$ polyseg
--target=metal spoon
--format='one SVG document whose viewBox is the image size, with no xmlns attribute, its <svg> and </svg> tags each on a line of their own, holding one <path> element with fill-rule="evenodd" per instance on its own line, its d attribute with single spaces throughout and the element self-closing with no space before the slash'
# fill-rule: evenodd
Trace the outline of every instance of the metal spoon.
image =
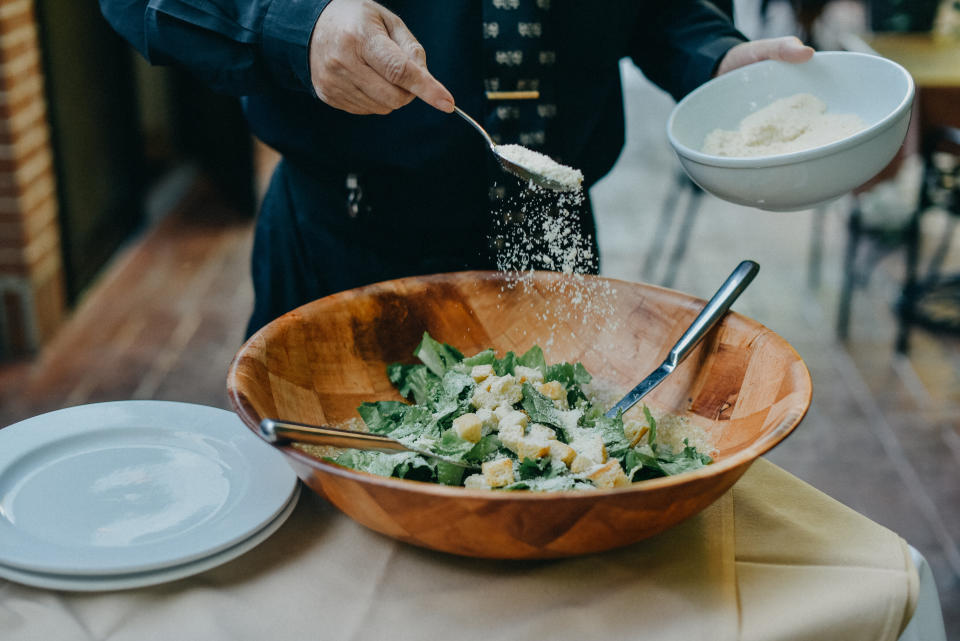
<svg viewBox="0 0 960 641">
<path fill-rule="evenodd" d="M 536 184 L 555 191 L 571 191 L 571 185 L 560 182 L 538 173 L 533 172 L 511 161 L 501 154 L 497 145 L 483 127 L 475 120 L 455 105 L 454 111 L 471 125 L 483 136 L 491 151 L 504 169 L 526 181 L 531 181 Z"/>
<path fill-rule="evenodd" d="M 615 418 L 619 412 L 626 412 L 655 387 L 683 361 L 690 352 L 723 316 L 734 302 L 755 277 L 759 270 L 759 266 L 755 261 L 745 260 L 737 266 L 672 348 L 663 363 L 644 379 L 605 414 L 609 418 Z"/>
<path fill-rule="evenodd" d="M 409 451 L 460 467 L 472 470 L 479 470 L 480 466 L 433 453 L 427 450 L 408 446 L 397 440 L 382 435 L 300 423 L 264 418 L 260 424 L 260 435 L 271 444 L 280 444 L 292 441 L 317 445 L 388 452 Z"/>
</svg>

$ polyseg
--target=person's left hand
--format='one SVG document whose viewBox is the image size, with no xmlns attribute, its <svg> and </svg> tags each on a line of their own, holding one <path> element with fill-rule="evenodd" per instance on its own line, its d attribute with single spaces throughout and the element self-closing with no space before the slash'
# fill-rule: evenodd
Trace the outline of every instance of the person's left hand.
<svg viewBox="0 0 960 641">
<path fill-rule="evenodd" d="M 719 75 L 753 63 L 765 60 L 776 60 L 794 63 L 800 63 L 808 61 L 814 54 L 813 48 L 805 45 L 797 38 L 793 36 L 756 40 L 742 43 L 731 48 L 726 54 L 718 66 L 715 75 Z"/>
</svg>

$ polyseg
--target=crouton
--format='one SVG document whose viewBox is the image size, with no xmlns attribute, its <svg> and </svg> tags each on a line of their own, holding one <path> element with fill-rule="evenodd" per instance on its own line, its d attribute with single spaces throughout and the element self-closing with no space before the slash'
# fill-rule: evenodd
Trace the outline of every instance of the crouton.
<svg viewBox="0 0 960 641">
<path fill-rule="evenodd" d="M 492 409 L 504 404 L 512 405 L 520 401 L 523 397 L 521 385 L 517 382 L 513 376 L 509 374 L 501 377 L 490 376 L 479 382 L 474 390 L 471 402 L 474 407 Z"/>
<path fill-rule="evenodd" d="M 538 386 L 538 391 L 546 397 L 556 401 L 557 400 L 565 399 L 567 393 L 562 383 L 558 381 L 549 381 L 551 382 L 544 383 Z"/>
<path fill-rule="evenodd" d="M 593 468 L 598 466 L 598 464 L 595 460 L 580 454 L 575 454 L 575 455 L 572 461 L 569 465 L 570 471 L 576 474 L 581 474 L 586 472 Z"/>
<path fill-rule="evenodd" d="M 520 460 L 527 458 L 535 460 L 540 459 L 548 455 L 550 451 L 549 442 L 544 440 L 537 440 L 527 436 L 520 439 L 515 443 L 516 447 L 511 449 L 515 452 Z"/>
<path fill-rule="evenodd" d="M 489 487 L 502 487 L 514 482 L 513 460 L 508 458 L 503 458 L 494 461 L 490 461 L 482 463 L 482 474 Z"/>
<path fill-rule="evenodd" d="M 556 432 L 548 426 L 537 423 L 530 425 L 527 433 L 530 438 L 540 441 L 546 441 L 555 440 L 557 437 Z"/>
<path fill-rule="evenodd" d="M 502 421 L 505 417 L 516 410 L 509 404 L 501 404 L 493 409 L 493 414 L 497 417 L 498 421 Z"/>
<path fill-rule="evenodd" d="M 543 383 L 543 375 L 539 369 L 522 366 L 517 365 L 514 370 L 514 376 L 520 383 L 527 382 L 532 384 Z"/>
<path fill-rule="evenodd" d="M 453 420 L 453 429 L 460 438 L 470 442 L 475 443 L 480 440 L 482 432 L 482 423 L 480 418 L 475 413 L 467 413 L 458 417 Z"/>
<path fill-rule="evenodd" d="M 525 412 L 517 410 L 512 410 L 501 417 L 498 424 L 501 430 L 504 426 L 514 425 L 518 425 L 525 430 L 526 427 L 529 421 L 529 417 Z"/>
<path fill-rule="evenodd" d="M 636 446 L 639 442 L 649 431 L 649 427 L 636 420 L 626 420 L 623 425 L 624 429 L 624 433 L 629 442 L 631 447 Z"/>
<path fill-rule="evenodd" d="M 605 489 L 617 487 L 621 487 L 631 484 L 620 465 L 618 460 L 614 459 L 591 471 L 587 476 L 593 483 L 596 487 Z"/>
<path fill-rule="evenodd" d="M 484 475 L 480 474 L 474 474 L 464 478 L 464 487 L 468 489 L 491 489 Z"/>
<path fill-rule="evenodd" d="M 572 463 L 576 456 L 576 452 L 572 447 L 557 440 L 551 440 L 549 443 L 549 454 L 552 460 L 561 462 L 569 467 Z"/>
<path fill-rule="evenodd" d="M 480 408 L 475 411 L 476 415 L 481 422 L 483 431 L 484 433 L 488 433 L 497 429 L 499 421 L 499 417 L 490 409 Z"/>
<path fill-rule="evenodd" d="M 485 365 L 478 365 L 471 368 L 470 375 L 474 380 L 474 381 L 478 383 L 493 375 L 494 371 L 492 365 L 487 364 Z"/>
<path fill-rule="evenodd" d="M 516 452 L 519 442 L 524 436 L 524 426 L 518 423 L 509 423 L 501 422 L 498 434 L 500 440 L 503 445 L 512 451 Z"/>
<path fill-rule="evenodd" d="M 569 444 L 577 451 L 578 454 L 590 459 L 597 463 L 604 463 L 607 458 L 606 450 L 601 437 L 599 433 L 592 433 L 586 434 L 582 432 L 572 439 L 574 440 Z"/>
</svg>

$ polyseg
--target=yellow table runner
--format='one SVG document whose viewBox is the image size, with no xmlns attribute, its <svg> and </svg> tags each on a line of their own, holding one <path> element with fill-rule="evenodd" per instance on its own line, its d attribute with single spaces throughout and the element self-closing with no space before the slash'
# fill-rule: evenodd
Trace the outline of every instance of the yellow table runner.
<svg viewBox="0 0 960 641">
<path fill-rule="evenodd" d="M 400 544 L 358 526 L 311 493 L 305 493 L 291 519 L 270 539 L 238 560 L 200 575 L 161 586 L 103 594 L 62 593 L 24 587 L 0 580 L 0 639 L 219 640 L 267 639 L 410 640 L 576 639 L 741 640 L 894 641 L 913 613 L 918 591 L 917 575 L 904 540 L 764 460 L 758 460 L 734 488 L 703 513 L 654 538 L 620 550 L 580 558 L 543 562 L 497 562 L 459 558 Z"/>
</svg>

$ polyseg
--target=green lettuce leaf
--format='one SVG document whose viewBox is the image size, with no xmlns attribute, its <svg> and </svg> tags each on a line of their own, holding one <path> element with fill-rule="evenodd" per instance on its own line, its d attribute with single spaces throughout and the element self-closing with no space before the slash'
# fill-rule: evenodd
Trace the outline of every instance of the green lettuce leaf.
<svg viewBox="0 0 960 641">
<path fill-rule="evenodd" d="M 494 371 L 497 376 L 503 376 L 507 374 L 514 375 L 517 363 L 517 358 L 514 352 L 508 351 L 503 358 L 497 360 L 493 363 Z"/>
<path fill-rule="evenodd" d="M 440 383 L 440 379 L 435 375 L 423 364 L 404 365 L 399 363 L 389 364 L 387 370 L 389 379 L 397 388 L 400 394 L 406 398 L 410 399 L 412 394 L 414 402 L 418 404 L 426 403 L 433 395 L 433 389 Z"/>
<path fill-rule="evenodd" d="M 593 485 L 570 476 L 558 476 L 554 477 L 541 477 L 518 481 L 501 488 L 507 490 L 553 491 L 563 491 L 579 489 L 593 489 Z"/>
<path fill-rule="evenodd" d="M 434 443 L 431 451 L 449 458 L 461 460 L 475 447 L 474 443 L 463 439 L 451 429 L 444 432 L 439 440 Z"/>
<path fill-rule="evenodd" d="M 618 413 L 618 417 L 610 418 L 605 416 L 601 416 L 595 419 L 593 428 L 599 431 L 608 455 L 610 457 L 622 459 L 631 448 L 630 443 L 624 433 L 622 417 L 622 413 Z"/>
<path fill-rule="evenodd" d="M 417 405 L 409 405 L 395 401 L 381 401 L 374 403 L 364 403 L 359 407 L 358 411 L 371 432 L 386 435 L 406 443 L 411 444 L 422 436 L 430 438 L 439 438 L 439 428 L 436 420 L 428 408 Z"/>
<path fill-rule="evenodd" d="M 454 415 L 462 415 L 470 410 L 470 402 L 475 386 L 474 380 L 468 375 L 451 369 L 444 375 L 440 385 L 434 388 L 434 396 L 428 404 L 432 411 L 434 418 L 439 422 Z"/>
<path fill-rule="evenodd" d="M 648 423 L 649 429 L 647 436 L 647 443 L 654 454 L 657 450 L 657 428 L 656 421 L 648 407 L 643 404 L 643 412 Z"/>
<path fill-rule="evenodd" d="M 590 383 L 592 377 L 579 361 L 578 363 L 559 363 L 547 367 L 545 373 L 545 381 L 560 381 L 567 390 L 568 406 L 574 407 L 582 403 L 586 403 L 588 399 L 580 386 Z"/>
<path fill-rule="evenodd" d="M 557 473 L 550 474 L 551 469 L 551 459 L 547 457 L 537 460 L 526 457 L 519 464 L 518 476 L 523 480 L 528 480 L 533 478 L 537 478 L 545 476 L 556 476 Z"/>
<path fill-rule="evenodd" d="M 582 364 L 578 362 L 573 364 L 564 362 L 551 365 L 545 368 L 545 381 L 551 381 L 555 380 L 561 382 L 568 388 L 588 384 L 592 381 L 592 377 Z"/>
<path fill-rule="evenodd" d="M 465 461 L 476 463 L 480 463 L 487 460 L 492 460 L 502 448 L 502 444 L 496 434 L 488 434 L 480 439 L 463 457 Z"/>
<path fill-rule="evenodd" d="M 429 460 L 413 452 L 403 454 L 393 472 L 393 476 L 406 479 L 428 482 L 435 482 L 437 475 L 436 464 L 435 460 Z"/>
<path fill-rule="evenodd" d="M 492 365 L 497 361 L 494 350 L 490 349 L 487 349 L 472 356 L 464 358 L 461 364 L 469 371 L 472 367 L 480 365 Z"/>
<path fill-rule="evenodd" d="M 438 482 L 445 485 L 456 486 L 460 486 L 467 469 L 463 467 L 442 461 L 437 461 L 437 478 Z"/>
<path fill-rule="evenodd" d="M 418 358 L 438 377 L 443 377 L 447 370 L 455 366 L 463 360 L 463 354 L 453 347 L 439 342 L 433 338 L 425 331 L 423 337 L 413 354 Z"/>
<path fill-rule="evenodd" d="M 397 401 L 380 401 L 378 402 L 365 402 L 358 407 L 358 412 L 366 425 L 369 431 L 380 434 L 390 434 L 413 406 Z"/>
<path fill-rule="evenodd" d="M 555 428 L 558 433 L 558 439 L 564 442 L 568 442 L 567 430 L 576 427 L 583 411 L 578 409 L 566 410 L 558 409 L 551 400 L 539 392 L 529 383 L 525 382 L 522 387 L 523 391 L 522 407 L 533 422 L 545 424 Z"/>
<path fill-rule="evenodd" d="M 545 358 L 541 348 L 535 345 L 517 359 L 517 364 L 525 367 L 538 369 L 541 373 L 546 374 L 547 366 Z"/>
<path fill-rule="evenodd" d="M 627 453 L 624 457 L 623 461 L 629 477 L 634 481 L 673 475 L 699 469 L 711 463 L 712 459 L 708 455 L 700 453 L 693 447 L 688 445 L 679 453 L 673 453 L 669 447 L 662 445 L 655 450 L 646 444 L 637 447 Z"/>
<path fill-rule="evenodd" d="M 334 462 L 347 467 L 383 476 L 391 476 L 399 464 L 407 462 L 417 454 L 405 452 L 393 454 L 361 450 L 349 449 L 344 451 L 335 458 Z"/>
</svg>

